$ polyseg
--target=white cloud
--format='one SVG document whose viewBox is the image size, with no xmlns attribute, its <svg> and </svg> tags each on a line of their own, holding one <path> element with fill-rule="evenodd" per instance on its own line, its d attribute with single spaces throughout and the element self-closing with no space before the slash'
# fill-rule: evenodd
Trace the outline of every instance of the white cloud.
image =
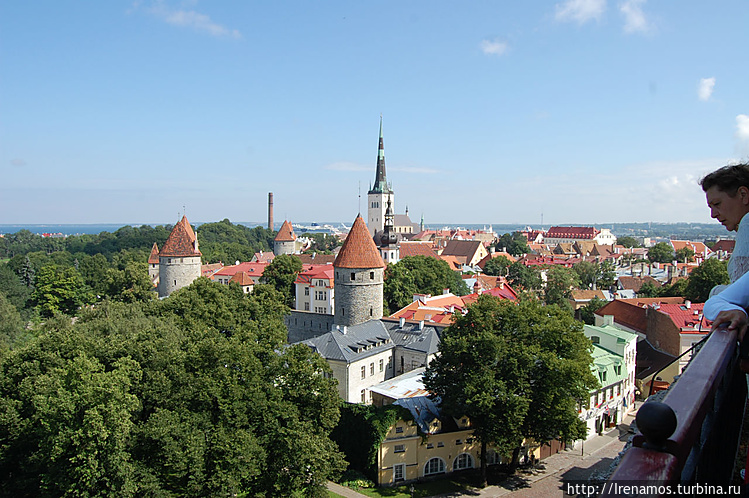
<svg viewBox="0 0 749 498">
<path fill-rule="evenodd" d="M 480 47 L 482 52 L 487 55 L 495 55 L 500 56 L 504 54 L 508 49 L 508 43 L 498 40 L 481 40 Z"/>
<path fill-rule="evenodd" d="M 749 116 L 745 114 L 740 114 L 736 116 L 736 123 L 737 127 L 736 136 L 739 140 L 749 142 Z"/>
<path fill-rule="evenodd" d="M 591 20 L 600 20 L 606 8 L 606 0 L 568 0 L 563 3 L 556 5 L 556 10 L 555 19 L 558 21 L 573 21 L 579 24 L 583 24 Z"/>
<path fill-rule="evenodd" d="M 716 81 L 716 78 L 712 77 L 710 78 L 702 78 L 699 83 L 698 90 L 698 97 L 701 101 L 705 101 L 709 100 L 713 92 Z"/>
<path fill-rule="evenodd" d="M 649 31 L 650 25 L 641 7 L 645 2 L 647 0 L 625 0 L 620 6 L 620 12 L 624 15 L 625 21 L 624 30 L 626 33 L 645 32 Z"/>
<path fill-rule="evenodd" d="M 168 6 L 162 1 L 157 1 L 153 6 L 147 9 L 151 14 L 174 26 L 185 27 L 217 37 L 227 37 L 237 39 L 242 38 L 241 34 L 238 30 L 228 28 L 215 22 L 207 15 L 191 10 L 175 9 Z M 134 7 L 139 6 L 134 3 Z"/>
<path fill-rule="evenodd" d="M 26 166 L 27 164 L 27 162 L 23 159 L 19 158 L 15 158 L 10 161 L 11 165 L 16 166 Z"/>
</svg>

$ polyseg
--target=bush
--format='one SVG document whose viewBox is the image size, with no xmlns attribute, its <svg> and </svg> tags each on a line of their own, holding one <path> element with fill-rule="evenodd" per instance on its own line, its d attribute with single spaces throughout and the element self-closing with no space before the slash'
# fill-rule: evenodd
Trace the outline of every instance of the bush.
<svg viewBox="0 0 749 498">
<path fill-rule="evenodd" d="M 375 484 L 370 480 L 366 476 L 360 472 L 352 469 L 349 469 L 342 475 L 340 484 L 347 487 L 354 489 L 369 488 L 374 488 Z"/>
</svg>

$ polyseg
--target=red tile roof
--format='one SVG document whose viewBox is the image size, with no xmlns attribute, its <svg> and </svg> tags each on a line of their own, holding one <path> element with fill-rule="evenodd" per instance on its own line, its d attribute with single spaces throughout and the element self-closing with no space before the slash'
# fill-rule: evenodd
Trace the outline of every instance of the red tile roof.
<svg viewBox="0 0 749 498">
<path fill-rule="evenodd" d="M 385 265 L 362 217 L 359 215 L 355 220 L 338 254 L 334 263 L 334 267 L 339 268 L 384 268 Z"/>
<path fill-rule="evenodd" d="M 420 255 L 439 259 L 439 256 L 434 251 L 429 243 L 417 242 L 401 242 L 399 249 L 401 259 L 408 256 L 415 256 Z"/>
<path fill-rule="evenodd" d="M 181 220 L 175 225 L 165 243 L 159 253 L 159 257 L 186 257 L 203 256 L 197 248 L 197 239 L 186 217 L 184 215 Z"/>
<path fill-rule="evenodd" d="M 148 260 L 148 264 L 158 264 L 159 262 L 159 250 L 157 245 L 155 241 L 154 243 Z"/>
<path fill-rule="evenodd" d="M 236 265 L 227 266 L 220 270 L 214 273 L 214 277 L 225 276 L 233 276 L 240 272 L 243 272 L 256 279 L 262 276 L 264 270 L 268 265 L 268 263 L 254 262 L 244 262 Z"/>
<path fill-rule="evenodd" d="M 710 329 L 709 321 L 703 319 L 702 311 L 705 303 L 692 303 L 688 304 L 660 304 L 658 311 L 668 315 L 681 332 L 708 332 Z"/>
<path fill-rule="evenodd" d="M 570 227 L 556 226 L 550 228 L 544 236 L 544 238 L 553 238 L 576 239 L 582 240 L 595 238 L 599 231 L 592 227 Z"/>
<path fill-rule="evenodd" d="M 326 264 L 320 264 L 316 265 L 311 265 L 299 273 L 294 283 L 310 283 L 313 279 L 324 280 L 328 280 L 331 285 L 332 285 L 334 277 L 334 269 L 332 265 Z"/>
<path fill-rule="evenodd" d="M 296 237 L 293 231 L 291 224 L 288 220 L 285 220 L 282 225 L 273 241 L 283 242 L 287 242 L 296 240 Z"/>
<path fill-rule="evenodd" d="M 238 271 L 230 280 L 230 282 L 235 282 L 242 286 L 254 285 L 255 283 L 252 277 L 243 271 Z"/>
<path fill-rule="evenodd" d="M 299 254 L 294 256 L 300 259 L 303 264 L 307 264 L 322 265 L 330 263 L 331 265 L 335 260 L 336 256 L 333 254 L 328 254 L 314 253 L 312 254 Z"/>
<path fill-rule="evenodd" d="M 724 251 L 729 253 L 733 252 L 735 245 L 735 240 L 729 239 L 721 239 L 714 244 L 711 249 L 714 252 L 720 251 Z"/>
</svg>

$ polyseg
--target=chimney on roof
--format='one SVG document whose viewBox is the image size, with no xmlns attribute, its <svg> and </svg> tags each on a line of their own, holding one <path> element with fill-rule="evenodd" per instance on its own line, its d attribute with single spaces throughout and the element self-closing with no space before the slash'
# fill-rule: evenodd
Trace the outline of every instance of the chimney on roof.
<svg viewBox="0 0 749 498">
<path fill-rule="evenodd" d="M 604 315 L 603 320 L 603 324 L 604 326 L 609 325 L 613 326 L 614 324 L 614 315 Z"/>
<path fill-rule="evenodd" d="M 268 230 L 272 231 L 274 227 L 273 210 L 273 193 L 269 191 L 268 198 Z"/>
<path fill-rule="evenodd" d="M 425 324 L 424 320 L 421 320 L 419 323 L 419 330 L 423 330 L 424 328 L 424 322 Z"/>
<path fill-rule="evenodd" d="M 443 295 L 446 295 L 450 293 L 450 289 L 448 288 L 443 288 Z"/>
<path fill-rule="evenodd" d="M 405 317 L 400 317 L 399 323 L 399 327 L 402 328 L 404 327 L 405 323 Z"/>
<path fill-rule="evenodd" d="M 691 301 L 686 299 L 684 304 L 686 309 L 691 309 Z"/>
</svg>

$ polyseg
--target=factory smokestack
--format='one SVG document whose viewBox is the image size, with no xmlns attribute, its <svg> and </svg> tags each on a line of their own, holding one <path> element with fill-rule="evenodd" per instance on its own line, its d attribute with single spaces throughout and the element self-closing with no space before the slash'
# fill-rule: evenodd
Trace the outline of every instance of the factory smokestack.
<svg viewBox="0 0 749 498">
<path fill-rule="evenodd" d="M 273 193 L 269 191 L 268 198 L 268 230 L 272 231 L 274 227 L 273 208 Z"/>
</svg>

